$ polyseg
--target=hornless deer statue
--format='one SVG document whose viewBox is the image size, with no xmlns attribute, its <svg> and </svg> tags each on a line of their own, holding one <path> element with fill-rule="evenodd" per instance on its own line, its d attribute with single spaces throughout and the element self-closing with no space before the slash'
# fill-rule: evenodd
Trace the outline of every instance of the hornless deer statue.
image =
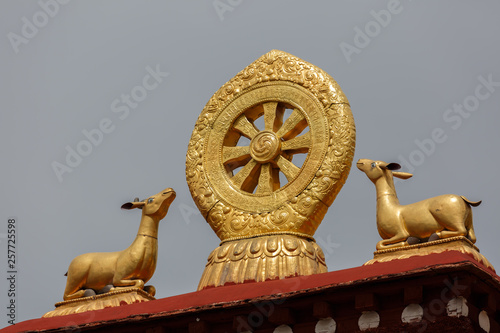
<svg viewBox="0 0 500 333">
<path fill-rule="evenodd" d="M 137 208 L 142 209 L 142 216 L 137 236 L 131 245 L 124 251 L 103 253 L 89 253 L 78 256 L 70 263 L 67 274 L 67 282 L 63 299 L 67 300 L 85 297 L 87 288 L 95 291 L 109 290 L 107 286 L 112 285 L 111 291 L 118 288 L 129 288 L 133 287 L 145 290 L 154 295 L 154 287 L 150 286 L 144 288 L 144 284 L 151 278 L 156 268 L 158 244 L 158 229 L 159 221 L 165 217 L 171 204 L 177 195 L 173 189 L 168 188 L 163 191 L 142 201 L 129 202 L 122 205 L 122 209 L 130 209 Z"/>
<path fill-rule="evenodd" d="M 393 176 L 404 180 L 413 176 L 409 173 L 393 171 L 401 168 L 400 164 L 366 159 L 360 159 L 357 163 L 358 169 L 364 172 L 375 185 L 377 196 L 377 226 L 379 233 L 383 240 L 378 242 L 376 246 L 377 250 L 408 245 L 408 237 L 414 237 L 422 241 L 460 236 L 466 237 L 475 244 L 476 238 L 473 227 L 471 206 L 478 206 L 481 202 L 473 202 L 462 196 L 448 194 L 431 198 L 415 203 L 407 205 L 401 205 L 397 197 L 393 180 Z"/>
</svg>

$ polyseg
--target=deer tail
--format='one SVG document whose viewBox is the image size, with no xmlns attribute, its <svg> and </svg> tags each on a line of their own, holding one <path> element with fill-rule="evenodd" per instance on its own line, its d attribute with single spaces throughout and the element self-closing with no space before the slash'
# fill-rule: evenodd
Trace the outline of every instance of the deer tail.
<svg viewBox="0 0 500 333">
<path fill-rule="evenodd" d="M 464 196 L 460 196 L 466 203 L 473 207 L 475 207 L 479 206 L 482 202 L 482 200 L 476 202 L 472 201 L 471 201 Z"/>
</svg>

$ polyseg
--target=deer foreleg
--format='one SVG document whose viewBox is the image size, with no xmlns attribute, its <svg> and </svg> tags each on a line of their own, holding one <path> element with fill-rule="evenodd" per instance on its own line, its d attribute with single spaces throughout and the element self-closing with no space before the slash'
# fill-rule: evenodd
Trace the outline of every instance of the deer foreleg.
<svg viewBox="0 0 500 333">
<path fill-rule="evenodd" d="M 64 294 L 63 298 L 65 301 L 69 300 L 83 297 L 85 293 L 85 289 L 81 289 L 71 294 Z"/>
<path fill-rule="evenodd" d="M 376 246 L 376 249 L 379 250 L 397 247 L 407 246 L 409 245 L 406 241 L 405 239 L 400 239 L 394 240 L 392 237 L 391 239 L 383 240 L 378 242 Z M 395 243 L 391 243 L 394 242 L 395 240 Z"/>
<path fill-rule="evenodd" d="M 390 220 L 382 223 L 377 219 L 377 224 L 379 231 L 379 233 L 384 239 L 378 242 L 375 249 L 380 250 L 390 248 L 405 246 L 409 245 L 406 240 L 410 236 L 408 232 L 403 228 L 397 226 L 404 225 L 404 221 L 400 220 Z M 382 236 L 386 234 L 386 237 Z M 393 236 L 390 235 L 393 234 Z"/>
</svg>

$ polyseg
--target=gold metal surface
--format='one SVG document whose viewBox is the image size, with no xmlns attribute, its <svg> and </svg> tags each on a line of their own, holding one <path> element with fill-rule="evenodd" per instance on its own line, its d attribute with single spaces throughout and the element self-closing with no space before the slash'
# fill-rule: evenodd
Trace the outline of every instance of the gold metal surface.
<svg viewBox="0 0 500 333">
<path fill-rule="evenodd" d="M 312 236 L 347 178 L 354 154 L 355 136 L 354 122 L 347 99 L 336 82 L 321 69 L 285 52 L 273 50 L 252 63 L 221 87 L 208 102 L 197 121 L 188 147 L 186 162 L 186 178 L 193 198 L 201 213 L 221 240 L 252 238 L 259 235 L 284 234 Z M 221 281 L 206 281 L 207 285 L 216 285 Z"/>
<path fill-rule="evenodd" d="M 313 235 L 326 211 L 323 207 L 331 204 L 347 177 L 353 157 L 355 137 L 354 123 L 347 100 L 335 81 L 322 70 L 296 57 L 281 51 L 273 50 L 255 61 L 219 89 L 205 106 L 195 126 L 188 148 L 186 163 L 187 181 L 195 203 L 221 240 L 232 237 L 251 236 L 274 231 L 294 231 Z"/>
<path fill-rule="evenodd" d="M 45 314 L 41 317 L 46 318 L 71 314 L 103 309 L 109 307 L 117 307 L 126 304 L 132 304 L 146 301 L 155 300 L 155 298 L 148 293 L 138 288 L 128 288 L 124 289 L 118 290 L 103 294 L 75 299 L 56 303 L 56 309 Z"/>
<path fill-rule="evenodd" d="M 136 238 L 128 248 L 120 252 L 98 253 L 89 253 L 78 256 L 71 263 L 68 269 L 66 287 L 63 295 L 65 301 L 83 297 L 87 288 L 97 292 L 109 285 L 114 285 L 112 291 L 131 287 L 148 290 L 154 290 L 153 286 L 143 286 L 153 275 L 156 267 L 158 243 L 158 222 L 165 217 L 169 207 L 176 195 L 174 189 L 168 188 L 163 191 L 142 201 L 129 202 L 123 205 L 121 209 L 129 209 L 138 208 L 142 209 L 142 217 Z"/>
<path fill-rule="evenodd" d="M 471 255 L 474 259 L 495 272 L 494 268 L 491 264 L 480 252 L 478 248 L 467 238 L 462 236 L 454 237 L 441 239 L 424 243 L 389 249 L 381 250 L 374 252 L 374 258 L 363 265 L 369 265 L 378 262 L 385 262 L 400 259 L 404 259 L 415 256 L 423 256 L 435 253 L 441 253 L 445 251 L 458 251 L 465 254 Z"/>
<path fill-rule="evenodd" d="M 407 246 L 409 237 L 418 242 L 425 242 L 434 238 L 441 239 L 462 236 L 467 237 L 473 244 L 476 240 L 473 227 L 471 206 L 478 206 L 481 202 L 473 202 L 462 196 L 448 194 L 431 198 L 415 203 L 407 205 L 401 205 L 397 197 L 392 176 L 408 180 L 412 175 L 408 173 L 393 171 L 400 168 L 400 164 L 361 159 L 357 162 L 358 169 L 365 173 L 371 181 L 375 184 L 377 197 L 377 226 L 379 233 L 383 240 L 378 242 L 376 246 L 377 250 L 381 250 L 389 248 Z"/>
<path fill-rule="evenodd" d="M 210 255 L 199 284 L 199 290 L 208 285 L 216 287 L 229 283 L 238 284 L 247 281 L 254 281 L 258 282 L 294 276 L 300 276 L 327 272 L 327 268 L 324 255 L 320 247 L 313 241 L 289 235 L 274 235 L 272 236 L 261 236 L 249 239 L 226 242 L 214 250 Z"/>
</svg>

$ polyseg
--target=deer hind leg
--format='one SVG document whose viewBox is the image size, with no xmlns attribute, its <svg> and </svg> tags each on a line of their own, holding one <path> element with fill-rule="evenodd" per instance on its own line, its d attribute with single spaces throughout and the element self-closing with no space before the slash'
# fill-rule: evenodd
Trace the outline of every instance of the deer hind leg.
<svg viewBox="0 0 500 333">
<path fill-rule="evenodd" d="M 467 236 L 472 243 L 474 243 L 476 242 L 476 238 L 472 221 L 472 212 L 471 212 L 468 217 L 468 223 L 465 224 L 467 224 L 468 232 Z"/>
<path fill-rule="evenodd" d="M 460 226 L 456 228 L 458 230 L 451 230 L 445 229 L 439 232 L 436 232 L 439 238 L 443 239 L 444 238 L 456 237 L 461 236 L 465 236 L 465 238 L 468 234 L 467 230 L 466 230 L 465 226 Z"/>
<path fill-rule="evenodd" d="M 469 206 L 467 212 L 469 213 L 468 214 L 465 220 L 465 226 L 467 230 L 468 233 L 467 236 L 472 243 L 474 243 L 476 242 L 476 238 L 474 230 L 472 214 L 472 208 L 471 210 Z"/>
<path fill-rule="evenodd" d="M 115 287 L 111 289 L 112 292 L 112 290 L 128 288 L 130 287 L 142 289 L 144 288 L 144 281 L 140 279 L 113 279 L 113 284 Z"/>
<path fill-rule="evenodd" d="M 456 218 L 449 222 L 445 224 L 441 224 L 446 228 L 441 231 L 436 232 L 436 234 L 440 239 L 447 238 L 460 236 L 464 236 L 467 237 L 468 233 L 468 231 L 465 225 L 465 220 L 462 215 L 458 218 Z"/>
</svg>

